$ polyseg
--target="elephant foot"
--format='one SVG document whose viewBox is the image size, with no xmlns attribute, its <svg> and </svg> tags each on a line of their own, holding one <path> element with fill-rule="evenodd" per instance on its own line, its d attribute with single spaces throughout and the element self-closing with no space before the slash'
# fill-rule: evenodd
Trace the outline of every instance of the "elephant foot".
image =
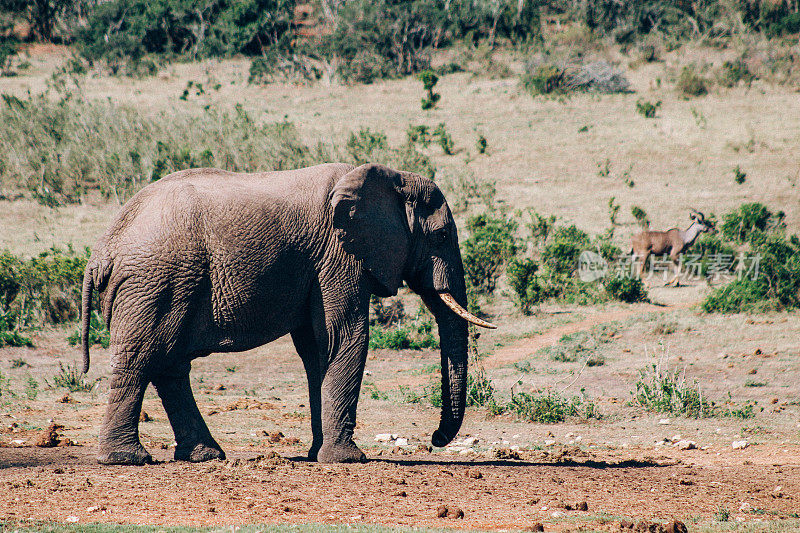
<svg viewBox="0 0 800 533">
<path fill-rule="evenodd" d="M 119 450 L 107 451 L 101 452 L 97 457 L 98 464 L 109 465 L 128 465 L 139 466 L 153 463 L 152 457 L 143 447 L 139 446 L 139 449 L 127 450 Z"/>
<path fill-rule="evenodd" d="M 366 462 L 366 455 L 351 441 L 348 443 L 342 444 L 322 445 L 317 454 L 317 461 L 324 463 L 343 463 Z"/>
<path fill-rule="evenodd" d="M 226 456 L 225 452 L 217 445 L 209 445 L 202 443 L 198 443 L 193 448 L 185 447 L 177 447 L 175 451 L 174 457 L 176 461 L 202 462 L 217 459 L 225 460 Z"/>
</svg>

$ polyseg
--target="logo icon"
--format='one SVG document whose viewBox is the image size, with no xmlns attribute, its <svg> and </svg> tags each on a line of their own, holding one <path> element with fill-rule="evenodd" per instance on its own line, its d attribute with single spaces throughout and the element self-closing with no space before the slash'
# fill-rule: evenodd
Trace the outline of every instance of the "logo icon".
<svg viewBox="0 0 800 533">
<path fill-rule="evenodd" d="M 604 277 L 608 270 L 608 262 L 599 254 L 592 251 L 586 250 L 580 253 L 578 264 L 578 271 L 579 279 L 584 282 L 594 282 Z"/>
</svg>

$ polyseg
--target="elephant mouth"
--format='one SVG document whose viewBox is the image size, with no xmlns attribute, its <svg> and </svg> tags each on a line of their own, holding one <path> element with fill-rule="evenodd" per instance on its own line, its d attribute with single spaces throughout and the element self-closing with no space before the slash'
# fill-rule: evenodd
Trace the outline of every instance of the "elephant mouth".
<svg viewBox="0 0 800 533">
<path fill-rule="evenodd" d="M 497 326 L 489 322 L 483 320 L 470 313 L 456 302 L 452 295 L 446 292 L 436 293 L 444 303 L 449 308 L 456 314 L 468 322 L 480 327 L 491 329 L 496 329 Z"/>
</svg>

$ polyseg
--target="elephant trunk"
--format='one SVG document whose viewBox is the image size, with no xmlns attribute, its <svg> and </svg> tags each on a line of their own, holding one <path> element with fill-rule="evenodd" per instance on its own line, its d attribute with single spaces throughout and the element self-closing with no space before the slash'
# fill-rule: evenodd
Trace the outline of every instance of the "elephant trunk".
<svg viewBox="0 0 800 533">
<path fill-rule="evenodd" d="M 467 349 L 468 345 L 468 325 L 465 320 L 450 310 L 436 294 L 428 294 L 422 298 L 435 315 L 440 335 L 441 363 L 441 380 L 442 404 L 440 424 L 438 429 L 433 433 L 432 442 L 433 446 L 441 447 L 446 445 L 457 435 L 463 420 L 466 403 L 468 359 Z M 466 295 L 459 294 L 457 300 L 462 300 L 466 306 Z"/>
</svg>

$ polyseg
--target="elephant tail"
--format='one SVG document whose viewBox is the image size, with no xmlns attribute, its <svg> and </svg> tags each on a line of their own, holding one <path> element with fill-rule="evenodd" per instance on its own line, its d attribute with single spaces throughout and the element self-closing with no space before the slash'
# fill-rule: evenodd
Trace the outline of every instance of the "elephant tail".
<svg viewBox="0 0 800 533">
<path fill-rule="evenodd" d="M 85 269 L 82 291 L 81 312 L 82 322 L 81 329 L 81 333 L 83 357 L 83 374 L 87 373 L 90 365 L 89 337 L 91 318 L 91 300 L 94 287 L 94 283 L 93 276 L 94 266 L 90 264 Z"/>
</svg>

